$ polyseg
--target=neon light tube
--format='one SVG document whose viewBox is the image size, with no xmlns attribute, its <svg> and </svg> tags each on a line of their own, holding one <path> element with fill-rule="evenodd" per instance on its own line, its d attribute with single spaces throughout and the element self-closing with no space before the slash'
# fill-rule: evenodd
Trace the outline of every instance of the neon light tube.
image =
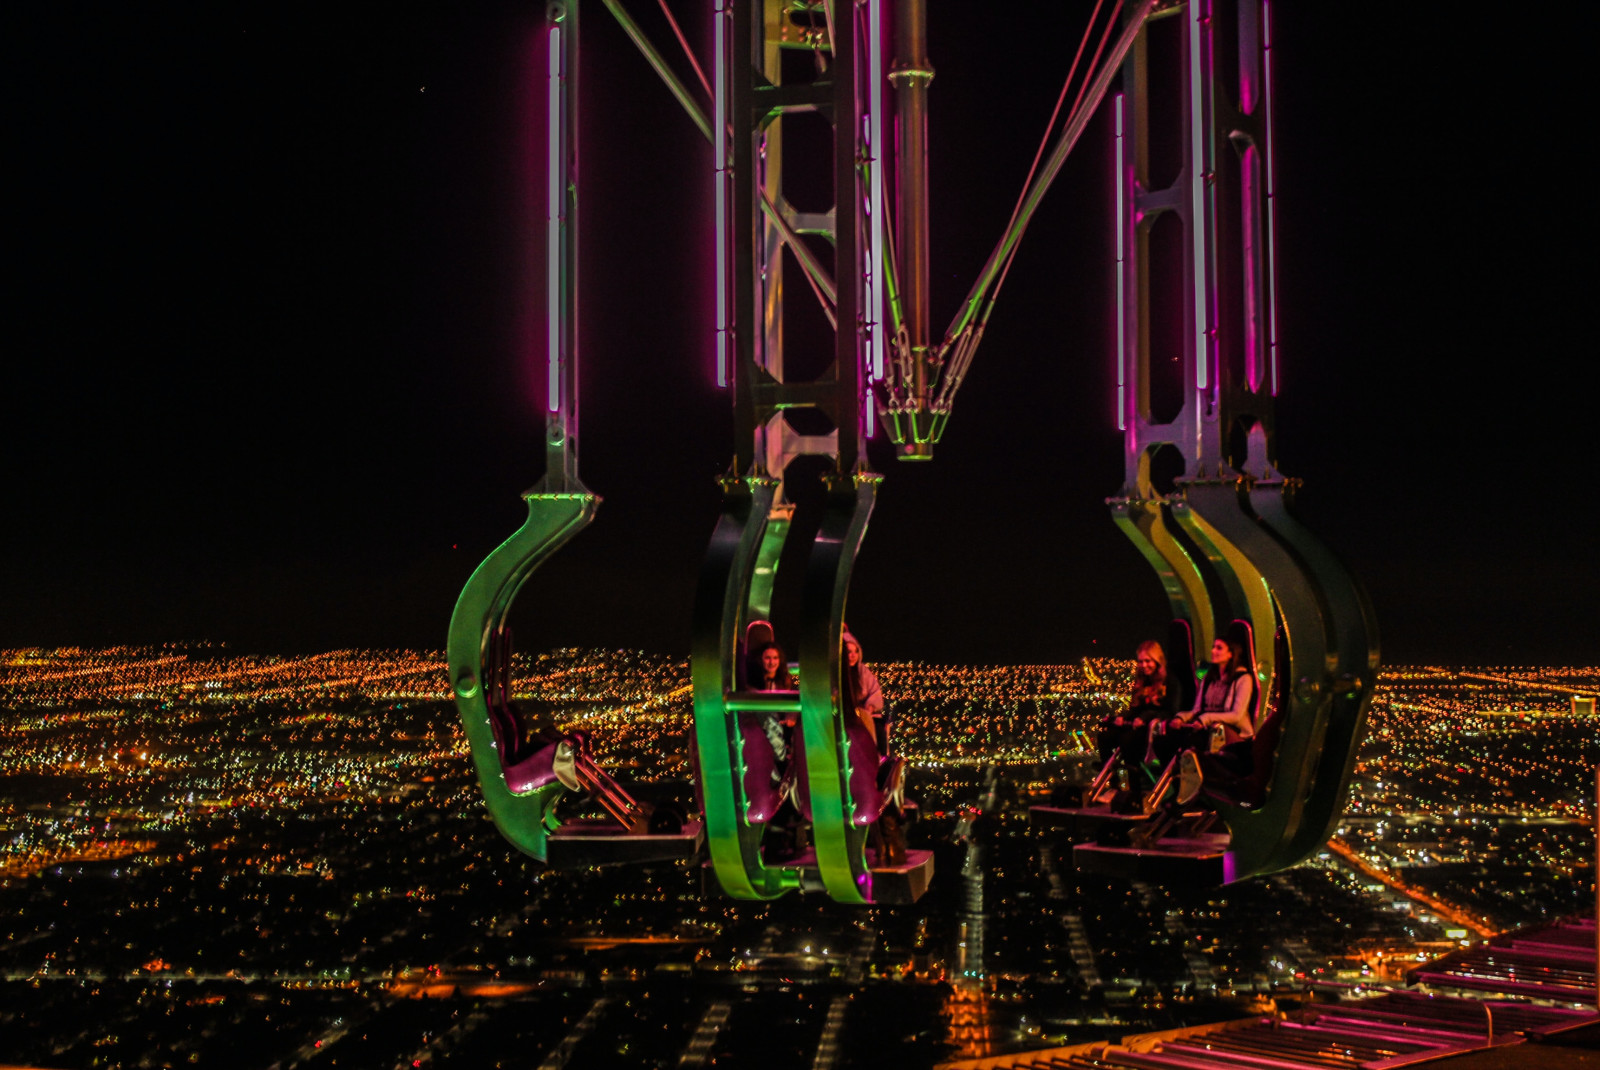
<svg viewBox="0 0 1600 1070">
<path fill-rule="evenodd" d="M 557 25 L 551 28 L 549 38 L 548 109 L 548 150 L 547 271 L 547 402 L 550 413 L 560 412 L 563 402 L 561 386 L 561 343 L 564 314 L 562 298 L 563 285 L 561 256 L 565 161 L 562 155 L 565 111 L 563 107 L 561 77 L 561 27 Z"/>
<path fill-rule="evenodd" d="M 1126 342 L 1125 319 L 1125 250 L 1124 187 L 1125 183 L 1124 164 L 1124 101 L 1122 93 L 1115 96 L 1114 112 L 1115 122 L 1115 191 L 1116 207 L 1115 216 L 1116 238 L 1116 382 L 1117 426 L 1120 431 L 1126 431 Z"/>
<path fill-rule="evenodd" d="M 882 280 L 886 253 L 884 225 L 885 179 L 882 157 L 884 138 L 882 0 L 868 0 L 868 31 L 869 123 L 868 136 L 870 256 L 867 301 L 870 376 L 875 381 L 883 379 L 885 364 L 884 298 Z M 872 407 L 868 404 L 868 435 L 872 433 Z"/>
<path fill-rule="evenodd" d="M 1190 0 L 1189 40 L 1191 111 L 1191 168 L 1190 179 L 1192 195 L 1190 230 L 1194 263 L 1194 291 L 1196 388 L 1207 389 L 1209 382 L 1208 312 L 1206 297 L 1206 250 L 1208 229 L 1204 211 L 1206 162 L 1204 148 L 1207 136 L 1203 88 L 1205 80 L 1201 60 L 1201 43 L 1206 5 L 1199 0 Z"/>
<path fill-rule="evenodd" d="M 1261 318 L 1265 315 L 1258 288 L 1264 272 L 1263 223 L 1258 202 L 1261 179 L 1261 155 L 1255 145 L 1248 143 L 1240 157 L 1240 197 L 1242 204 L 1240 218 L 1243 252 L 1242 258 L 1246 283 L 1243 289 L 1244 315 L 1243 346 L 1245 379 L 1251 392 L 1260 392 L 1263 371 Z"/>
<path fill-rule="evenodd" d="M 1267 1 L 1263 0 L 1261 14 L 1264 63 L 1262 93 L 1264 104 L 1263 126 L 1265 145 L 1267 206 L 1266 233 L 1267 280 L 1269 297 L 1268 312 L 1269 383 L 1271 395 L 1276 396 L 1279 388 L 1278 372 L 1275 233 L 1275 212 L 1276 208 L 1272 118 L 1272 71 L 1269 16 Z"/>
<path fill-rule="evenodd" d="M 727 10 L 723 0 L 717 0 L 714 16 L 714 40 L 715 74 L 713 136 L 715 179 L 716 303 L 716 384 L 720 389 L 728 386 L 728 338 L 729 334 L 728 283 L 727 172 L 728 168 L 727 99 L 727 68 L 725 48 Z"/>
</svg>

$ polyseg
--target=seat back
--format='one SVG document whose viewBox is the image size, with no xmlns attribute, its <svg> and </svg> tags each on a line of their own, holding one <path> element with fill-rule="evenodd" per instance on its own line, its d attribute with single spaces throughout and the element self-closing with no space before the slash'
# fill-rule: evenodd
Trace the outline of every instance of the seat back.
<svg viewBox="0 0 1600 1070">
<path fill-rule="evenodd" d="M 853 824 L 863 828 L 869 826 L 879 818 L 889 801 L 881 776 L 885 757 L 879 753 L 873 732 L 852 711 L 846 715 L 844 724 L 848 759 L 850 795 L 853 807 L 849 817 Z M 795 806 L 807 821 L 812 821 L 808 772 L 804 758 L 804 740 L 803 727 L 797 726 L 795 734 Z"/>
<path fill-rule="evenodd" d="M 1191 622 L 1180 618 L 1171 621 L 1168 628 L 1165 650 L 1167 661 L 1168 696 L 1175 712 L 1193 709 L 1196 695 L 1196 679 Z"/>
<path fill-rule="evenodd" d="M 511 671 L 512 655 L 511 629 L 503 623 L 490 637 L 483 659 L 483 691 L 498 752 L 503 766 L 519 758 L 527 742 L 521 717 L 512 701 Z"/>
<path fill-rule="evenodd" d="M 1252 753 L 1252 770 L 1245 782 L 1244 797 L 1237 800 L 1242 806 L 1258 807 L 1265 798 L 1266 790 L 1271 781 L 1278 748 L 1288 711 L 1291 705 L 1291 682 L 1288 673 L 1279 673 L 1271 693 L 1271 698 L 1255 735 Z M 1286 633 L 1280 625 L 1274 636 L 1275 664 L 1287 666 L 1289 653 Z"/>
<path fill-rule="evenodd" d="M 1233 620 L 1227 629 L 1226 636 L 1236 652 L 1239 665 L 1250 673 L 1253 684 L 1250 705 L 1250 718 L 1253 730 L 1259 731 L 1259 724 L 1263 707 L 1261 700 L 1263 689 L 1262 682 L 1256 678 L 1255 670 L 1253 630 L 1249 620 Z"/>
<path fill-rule="evenodd" d="M 759 619 L 750 621 L 747 625 L 737 658 L 737 680 L 739 689 L 743 690 L 751 688 L 755 682 L 761 680 L 764 674 L 757 658 L 760 651 L 767 645 L 775 641 L 775 634 L 771 622 Z"/>
</svg>

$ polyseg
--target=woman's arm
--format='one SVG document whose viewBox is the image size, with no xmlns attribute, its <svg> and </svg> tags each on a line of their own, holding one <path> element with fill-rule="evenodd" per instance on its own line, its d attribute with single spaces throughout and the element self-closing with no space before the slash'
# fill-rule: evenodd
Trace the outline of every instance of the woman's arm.
<svg viewBox="0 0 1600 1070">
<path fill-rule="evenodd" d="M 879 682 L 874 672 L 863 664 L 859 666 L 863 695 L 856 705 L 859 712 L 870 715 L 880 713 L 885 705 Z"/>
<path fill-rule="evenodd" d="M 1201 719 L 1207 680 L 1202 678 L 1196 686 L 1194 704 L 1192 708 L 1186 711 L 1178 710 L 1169 723 L 1169 727 L 1177 727 L 1186 723 L 1192 724 Z"/>
</svg>

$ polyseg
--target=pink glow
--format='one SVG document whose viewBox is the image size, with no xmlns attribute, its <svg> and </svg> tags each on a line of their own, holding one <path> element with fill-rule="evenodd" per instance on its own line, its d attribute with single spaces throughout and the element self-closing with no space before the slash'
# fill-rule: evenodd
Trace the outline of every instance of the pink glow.
<svg viewBox="0 0 1600 1070">
<path fill-rule="evenodd" d="M 728 304 L 729 249 L 728 245 L 727 206 L 728 163 L 726 22 L 729 15 L 724 0 L 718 0 L 714 16 L 714 48 L 715 78 L 713 130 L 713 149 L 715 177 L 716 293 L 716 314 L 715 377 L 718 388 L 727 388 L 729 381 L 729 337 L 731 328 Z"/>
<path fill-rule="evenodd" d="M 883 60 L 883 0 L 868 0 L 867 11 L 868 80 L 869 202 L 869 294 L 867 304 L 871 378 L 878 381 L 884 377 L 885 357 L 885 336 L 884 296 L 881 276 L 885 255 L 884 209 L 886 195 L 882 150 L 884 137 Z M 872 425 L 869 406 L 869 436 Z"/>
<path fill-rule="evenodd" d="M 1190 61 L 1191 135 L 1190 158 L 1191 216 L 1189 227 L 1193 259 L 1193 287 L 1195 386 L 1202 391 L 1209 386 L 1210 328 L 1211 321 L 1207 292 L 1207 248 L 1209 244 L 1208 192 L 1206 183 L 1208 131 L 1205 103 L 1205 75 L 1211 64 L 1202 62 L 1202 41 L 1208 44 L 1209 6 L 1200 0 L 1194 0 L 1189 5 L 1190 17 L 1187 29 Z"/>
<path fill-rule="evenodd" d="M 1268 296 L 1268 378 L 1271 395 L 1276 396 L 1279 390 L 1277 325 L 1275 236 L 1276 232 L 1275 211 L 1275 172 L 1273 158 L 1272 99 L 1272 55 L 1270 49 L 1270 22 L 1267 0 L 1263 0 L 1261 16 L 1264 64 L 1263 69 L 1264 132 L 1265 138 L 1267 215 L 1266 226 L 1266 265 Z"/>
<path fill-rule="evenodd" d="M 1126 355 L 1125 258 L 1125 188 L 1124 101 L 1123 94 L 1117 94 L 1114 101 L 1115 152 L 1114 156 L 1116 288 L 1116 401 L 1118 430 L 1125 431 L 1127 426 L 1126 395 L 1126 381 L 1127 359 Z"/>
<path fill-rule="evenodd" d="M 868 337 L 868 381 L 864 387 L 865 432 L 868 439 L 875 436 L 875 408 L 871 383 L 884 379 L 887 328 L 885 318 L 883 271 L 886 258 L 884 208 L 886 197 L 883 151 L 885 125 L 883 92 L 884 70 L 883 0 L 867 0 L 867 96 L 868 188 L 867 205 L 869 231 L 866 270 L 866 313 Z"/>
<path fill-rule="evenodd" d="M 1260 329 L 1259 284 L 1262 280 L 1262 251 L 1258 245 L 1260 224 L 1257 171 L 1259 167 L 1259 155 L 1254 145 L 1249 145 L 1241 157 L 1241 220 L 1243 253 L 1244 329 L 1243 341 L 1246 379 L 1252 392 L 1259 391 L 1261 386 Z"/>
<path fill-rule="evenodd" d="M 561 59 L 561 27 L 557 24 L 550 29 L 547 94 L 548 113 L 547 270 L 547 408 L 552 413 L 560 411 L 562 402 L 561 381 L 561 340 L 565 317 L 562 302 L 563 273 L 561 259 L 565 161 L 561 151 L 565 110 L 562 106 Z"/>
</svg>

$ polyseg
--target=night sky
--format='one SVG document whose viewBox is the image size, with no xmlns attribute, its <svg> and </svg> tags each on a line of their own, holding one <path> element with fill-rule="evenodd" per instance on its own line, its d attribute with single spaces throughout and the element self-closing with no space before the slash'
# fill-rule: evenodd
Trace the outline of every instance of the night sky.
<svg viewBox="0 0 1600 1070">
<path fill-rule="evenodd" d="M 241 651 L 308 652 L 343 646 L 442 648 L 454 598 L 475 565 L 522 521 L 521 491 L 541 476 L 542 121 L 537 50 L 543 4 L 287 5 L 12 5 L 0 17 L 8 107 L 7 287 L 0 647 L 220 640 Z M 1387 662 L 1594 664 L 1600 652 L 1595 426 L 1594 225 L 1583 194 L 1592 134 L 1594 10 L 1487 20 L 1427 5 L 1280 5 L 1275 18 L 1282 379 L 1278 461 L 1305 482 L 1301 515 L 1362 577 L 1377 604 Z M 1100 115 L 1030 230 L 934 463 L 916 467 L 874 454 L 885 481 L 852 588 L 850 619 L 871 657 L 971 663 L 1072 660 L 1091 652 L 1123 655 L 1165 626 L 1160 586 L 1103 506 L 1121 484 L 1121 449 L 1113 418 L 1110 123 Z M 582 247 L 585 481 L 606 499 L 598 520 L 526 587 L 514 619 L 522 649 L 589 644 L 685 654 L 694 578 L 718 511 L 715 479 L 731 456 L 731 399 L 711 386 L 710 149 L 597 3 L 584 7 Z M 934 326 L 946 323 L 1010 213 L 1088 6 L 931 3 Z M 705 3 L 674 2 L 692 43 L 709 52 Z M 654 3 L 629 4 L 664 51 L 671 42 Z"/>
</svg>

